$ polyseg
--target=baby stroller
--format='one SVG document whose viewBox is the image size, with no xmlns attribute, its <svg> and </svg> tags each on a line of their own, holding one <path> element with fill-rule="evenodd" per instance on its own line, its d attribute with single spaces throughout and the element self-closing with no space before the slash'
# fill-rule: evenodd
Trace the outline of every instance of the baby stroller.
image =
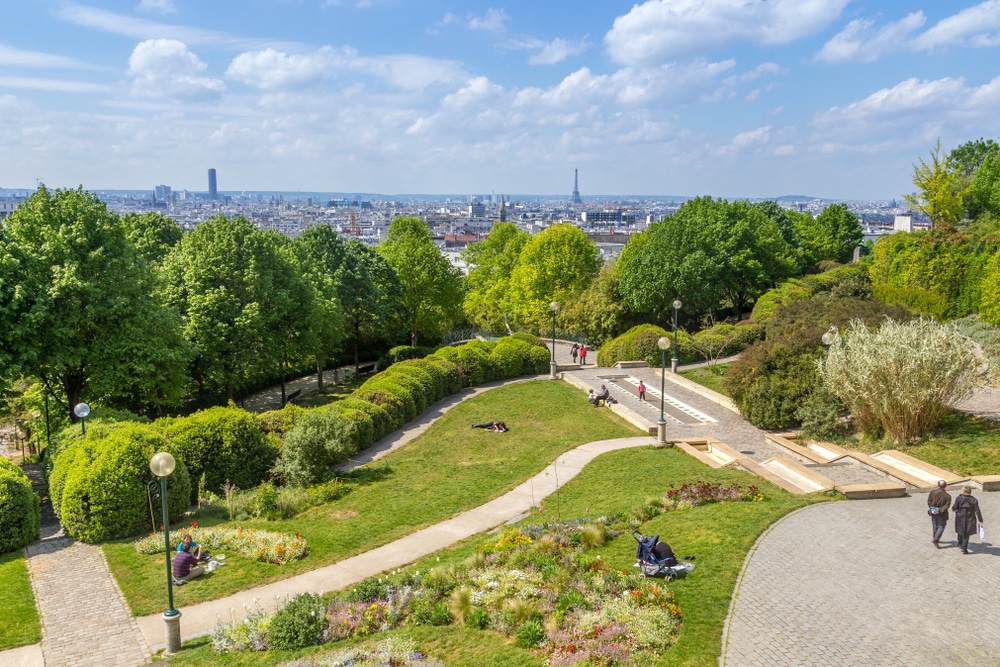
<svg viewBox="0 0 1000 667">
<path fill-rule="evenodd" d="M 638 543 L 636 555 L 637 562 L 635 566 L 640 568 L 644 576 L 653 576 L 664 575 L 669 580 L 679 575 L 692 571 L 694 567 L 693 563 L 678 561 L 669 545 L 665 542 L 660 542 L 658 534 L 648 537 L 642 535 L 637 531 L 633 531 L 632 536 Z"/>
</svg>

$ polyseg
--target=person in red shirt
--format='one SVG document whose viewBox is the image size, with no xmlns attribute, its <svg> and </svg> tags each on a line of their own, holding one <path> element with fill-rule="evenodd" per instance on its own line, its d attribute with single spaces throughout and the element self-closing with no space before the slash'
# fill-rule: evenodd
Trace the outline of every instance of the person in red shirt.
<svg viewBox="0 0 1000 667">
<path fill-rule="evenodd" d="M 641 379 L 638 385 L 638 395 L 640 400 L 645 401 L 646 387 Z"/>
<path fill-rule="evenodd" d="M 587 347 L 584 343 L 579 350 L 580 364 L 585 366 L 586 362 L 586 356 L 588 351 Z"/>
</svg>

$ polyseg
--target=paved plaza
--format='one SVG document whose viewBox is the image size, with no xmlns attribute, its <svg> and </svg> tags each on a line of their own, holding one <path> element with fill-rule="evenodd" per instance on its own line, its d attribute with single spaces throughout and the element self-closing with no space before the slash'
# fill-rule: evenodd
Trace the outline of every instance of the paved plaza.
<svg viewBox="0 0 1000 667">
<path fill-rule="evenodd" d="M 1000 548 L 972 537 L 969 555 L 962 555 L 954 543 L 954 533 L 950 525 L 938 550 L 930 542 L 930 520 L 926 514 L 926 495 L 916 494 L 905 498 L 828 503 L 807 507 L 782 519 L 763 535 L 749 555 L 735 592 L 723 642 L 723 667 L 799 667 L 806 665 L 849 667 L 910 667 L 919 666 L 980 667 L 1000 665 Z M 978 493 L 987 529 L 1000 524 L 1000 493 Z"/>
</svg>

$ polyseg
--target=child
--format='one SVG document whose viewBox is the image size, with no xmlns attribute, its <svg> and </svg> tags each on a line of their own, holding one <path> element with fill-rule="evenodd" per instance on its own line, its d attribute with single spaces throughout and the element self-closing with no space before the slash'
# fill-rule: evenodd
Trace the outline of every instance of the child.
<svg viewBox="0 0 1000 667">
<path fill-rule="evenodd" d="M 644 384 L 640 379 L 638 386 L 638 395 L 640 400 L 645 401 L 646 386 Z"/>
</svg>

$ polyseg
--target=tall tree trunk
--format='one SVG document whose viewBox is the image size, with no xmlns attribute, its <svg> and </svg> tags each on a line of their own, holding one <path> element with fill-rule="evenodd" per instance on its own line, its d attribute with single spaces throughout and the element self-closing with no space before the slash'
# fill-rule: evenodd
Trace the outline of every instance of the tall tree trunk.
<svg viewBox="0 0 1000 667">
<path fill-rule="evenodd" d="M 74 411 L 74 407 L 80 402 L 84 381 L 84 373 L 82 367 L 70 372 L 64 373 L 62 378 L 63 388 L 67 401 L 67 406 L 71 422 L 75 423 L 79 420 Z"/>
<path fill-rule="evenodd" d="M 325 363 L 325 357 L 319 353 L 316 357 L 317 369 L 317 375 L 318 391 L 321 392 L 323 391 L 323 375 Z"/>
<path fill-rule="evenodd" d="M 354 376 L 357 377 L 359 373 L 359 345 L 358 340 L 359 339 L 355 338 L 354 347 Z"/>
<path fill-rule="evenodd" d="M 283 362 L 280 366 L 281 370 L 280 380 L 281 398 L 281 407 L 283 408 L 286 404 L 286 396 L 285 373 L 285 366 Z"/>
</svg>

